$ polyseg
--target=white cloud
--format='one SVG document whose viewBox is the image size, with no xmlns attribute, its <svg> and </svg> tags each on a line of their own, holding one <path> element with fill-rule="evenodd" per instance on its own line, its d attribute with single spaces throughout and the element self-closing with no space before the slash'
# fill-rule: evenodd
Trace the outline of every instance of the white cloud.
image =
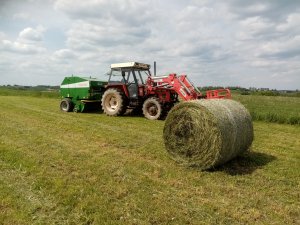
<svg viewBox="0 0 300 225">
<path fill-rule="evenodd" d="M 34 46 L 32 45 L 26 44 L 19 42 L 14 42 L 7 40 L 2 40 L 0 44 L 0 48 L 3 50 L 12 52 L 28 54 L 32 54 L 44 51 L 46 49 L 39 47 Z"/>
<path fill-rule="evenodd" d="M 255 36 L 260 34 L 264 34 L 267 32 L 271 31 L 272 27 L 274 26 L 271 22 L 266 20 L 267 19 L 262 18 L 259 16 L 254 16 L 256 17 L 252 17 L 246 18 L 247 19 L 241 21 L 240 24 L 242 26 L 243 30 L 255 38 Z"/>
<path fill-rule="evenodd" d="M 19 33 L 19 37 L 18 38 L 20 42 L 28 43 L 41 42 L 43 39 L 43 33 L 45 30 L 46 29 L 42 26 L 38 26 L 36 29 L 29 27 L 26 28 Z"/>
<path fill-rule="evenodd" d="M 93 19 L 98 21 L 101 20 L 102 22 L 107 20 L 114 19 L 118 23 L 127 23 L 132 25 L 136 25 L 140 24 L 144 22 L 151 17 L 151 10 L 154 9 L 150 7 L 152 2 L 151 0 L 135 1 L 137 0 L 113 0 L 109 1 L 103 0 L 92 0 L 88 1 L 74 0 L 57 0 L 55 3 L 54 8 L 59 11 L 63 11 L 64 12 L 75 19 Z"/>
<path fill-rule="evenodd" d="M 234 13 L 239 19 L 244 19 L 250 17 L 260 16 L 273 21 L 279 22 L 284 19 L 288 15 L 298 10 L 299 12 L 299 2 L 292 0 L 284 0 L 286 1 L 278 0 L 267 0 L 263 1 L 259 0 L 246 1 L 234 0 L 228 0 L 226 6 L 230 12 Z"/>
<path fill-rule="evenodd" d="M 68 49 L 61 49 L 56 51 L 55 51 L 53 55 L 55 55 L 53 56 L 60 59 L 65 58 L 74 58 L 75 56 L 74 52 Z"/>
<path fill-rule="evenodd" d="M 29 54 L 33 54 L 43 52 L 46 50 L 41 44 L 42 40 L 42 34 L 45 30 L 42 26 L 38 26 L 36 29 L 29 27 L 24 29 L 20 32 L 16 41 L 13 41 L 4 39 L 0 40 L 0 48 L 5 51 L 15 52 L 16 53 Z"/>
<path fill-rule="evenodd" d="M 75 23 L 72 27 L 68 32 L 67 45 L 71 48 L 79 49 L 83 50 L 85 46 L 88 50 L 92 50 L 91 46 L 95 46 L 95 50 L 99 47 L 107 46 L 105 47 L 113 46 L 126 45 L 130 45 L 141 42 L 151 33 L 148 29 L 142 27 L 140 28 L 124 26 L 109 24 L 110 25 L 102 24 L 92 24 L 85 22 L 78 21 L 80 22 Z"/>
<path fill-rule="evenodd" d="M 286 38 L 283 40 L 270 41 L 263 45 L 261 50 L 259 56 L 273 57 L 287 59 L 291 57 L 296 57 L 300 59 L 300 35 L 298 35 L 290 38 Z"/>
<path fill-rule="evenodd" d="M 300 31 L 300 13 L 293 13 L 289 15 L 288 15 L 286 20 L 283 22 L 277 25 L 277 30 L 281 32 L 287 32 L 292 33 L 292 34 L 296 32 L 299 33 Z"/>
</svg>

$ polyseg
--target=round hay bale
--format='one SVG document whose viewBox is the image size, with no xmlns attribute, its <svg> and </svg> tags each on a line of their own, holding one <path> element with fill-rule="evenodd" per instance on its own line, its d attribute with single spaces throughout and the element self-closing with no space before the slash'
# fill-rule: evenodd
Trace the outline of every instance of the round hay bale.
<svg viewBox="0 0 300 225">
<path fill-rule="evenodd" d="M 245 107 L 241 104 L 235 101 L 227 99 L 221 99 L 203 100 L 205 99 L 186 102 L 182 102 L 176 105 L 169 113 L 166 119 L 163 134 L 165 146 L 171 157 L 178 162 L 190 166 L 196 166 L 203 170 L 211 168 L 222 164 L 232 159 L 249 148 L 253 140 L 253 128 L 251 116 Z"/>
</svg>

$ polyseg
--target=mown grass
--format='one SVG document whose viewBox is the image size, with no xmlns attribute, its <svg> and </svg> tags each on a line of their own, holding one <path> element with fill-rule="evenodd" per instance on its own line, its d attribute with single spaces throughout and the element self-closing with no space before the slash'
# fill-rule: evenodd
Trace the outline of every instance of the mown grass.
<svg viewBox="0 0 300 225">
<path fill-rule="evenodd" d="M 239 101 L 249 110 L 253 120 L 280 123 L 290 124 L 295 125 L 300 124 L 300 98 L 298 97 L 269 96 L 248 95 L 244 95 L 234 94 L 232 99 Z"/>
<path fill-rule="evenodd" d="M 121 117 L 113 118 L 97 113 L 63 113 L 58 110 L 59 100 L 54 99 L 13 96 L 0 96 L 1 111 L 0 118 L 0 224 L 299 224 L 300 213 L 299 197 L 300 127 L 259 122 L 254 122 L 255 136 L 252 151 L 215 170 L 204 172 L 180 166 L 170 159 L 164 148 L 162 136 L 163 121 L 150 121 L 140 117 Z"/>
</svg>

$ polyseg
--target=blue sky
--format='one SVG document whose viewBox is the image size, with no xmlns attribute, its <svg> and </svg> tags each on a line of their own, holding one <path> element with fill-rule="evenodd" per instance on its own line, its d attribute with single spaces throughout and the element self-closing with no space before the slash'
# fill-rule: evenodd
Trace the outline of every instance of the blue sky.
<svg viewBox="0 0 300 225">
<path fill-rule="evenodd" d="M 38 85 L 42 84 L 59 85 L 64 76 L 71 75 L 93 76 L 103 79 L 108 79 L 104 75 L 109 69 L 111 63 L 134 61 L 152 63 L 156 59 L 158 67 L 158 74 L 162 75 L 173 72 L 188 74 L 197 86 L 217 85 L 224 86 L 263 87 L 282 89 L 300 89 L 300 1 L 288 0 L 279 0 L 267 1 L 257 0 L 249 1 L 231 0 L 225 1 L 209 0 L 189 0 L 185 1 L 173 0 L 85 0 L 1 0 L 0 5 L 0 84 Z"/>
</svg>

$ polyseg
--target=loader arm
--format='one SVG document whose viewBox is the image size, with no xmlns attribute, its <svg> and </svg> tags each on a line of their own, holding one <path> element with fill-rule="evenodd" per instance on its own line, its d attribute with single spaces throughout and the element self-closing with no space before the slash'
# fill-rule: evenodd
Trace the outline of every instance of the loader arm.
<svg viewBox="0 0 300 225">
<path fill-rule="evenodd" d="M 170 74 L 167 76 L 148 77 L 148 85 L 154 89 L 161 88 L 166 88 L 174 91 L 185 101 L 193 100 L 203 98 L 211 99 L 220 98 L 229 98 L 231 97 L 230 90 L 228 89 L 224 89 L 210 90 L 206 92 L 206 96 L 203 96 L 202 94 L 196 86 L 188 79 L 187 75 L 181 75 L 177 76 L 176 74 Z"/>
</svg>

